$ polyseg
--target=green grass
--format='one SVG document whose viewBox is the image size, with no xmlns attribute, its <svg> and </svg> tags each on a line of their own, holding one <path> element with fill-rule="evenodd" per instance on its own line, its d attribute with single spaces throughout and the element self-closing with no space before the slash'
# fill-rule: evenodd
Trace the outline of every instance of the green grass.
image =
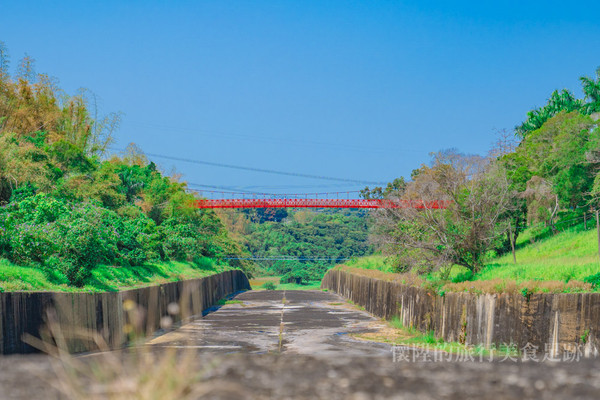
<svg viewBox="0 0 600 400">
<path fill-rule="evenodd" d="M 254 290 L 259 290 L 264 289 L 263 285 L 268 282 L 272 282 L 273 284 L 278 285 L 279 283 L 280 277 L 276 276 L 269 276 L 265 277 L 254 277 L 249 280 L 250 285 L 253 291 Z"/>
<path fill-rule="evenodd" d="M 486 349 L 482 346 L 469 346 L 456 342 L 447 342 L 440 338 L 436 337 L 433 331 L 423 333 L 412 327 L 407 327 L 403 325 L 402 321 L 397 315 L 386 321 L 393 330 L 384 330 L 377 333 L 353 335 L 360 339 L 419 348 L 431 351 L 438 350 L 448 353 L 461 355 L 468 354 L 474 357 L 503 357 L 507 355 L 518 356 L 520 351 L 516 348 L 503 346 L 499 348 Z"/>
<path fill-rule="evenodd" d="M 289 283 L 281 284 L 277 285 L 277 289 L 280 290 L 316 290 L 320 289 L 321 282 L 319 281 L 310 281 L 309 283 L 303 284 Z"/>
<path fill-rule="evenodd" d="M 513 264 L 512 253 L 490 260 L 489 264 L 476 275 L 475 280 L 488 280 L 496 278 L 506 278 L 518 281 L 535 280 L 582 280 L 586 277 L 600 272 L 600 263 L 598 255 L 598 243 L 595 229 L 584 231 L 577 228 L 531 243 L 529 232 L 525 231 L 523 237 L 519 242 L 521 248 L 516 251 L 517 264 Z"/>
<path fill-rule="evenodd" d="M 222 306 L 226 305 L 235 304 L 244 304 L 244 302 L 240 300 L 236 300 L 220 299 L 217 303 L 217 304 Z"/>
<path fill-rule="evenodd" d="M 176 262 L 163 262 L 131 267 L 99 266 L 93 271 L 91 276 L 83 287 L 79 288 L 69 286 L 64 276 L 57 273 L 48 273 L 38 268 L 15 265 L 4 259 L 0 259 L 0 291 L 52 291 L 75 292 L 89 292 L 112 291 L 134 288 L 187 279 L 199 278 L 221 272 L 231 268 L 226 265 L 221 265 L 210 259 L 202 259 L 199 263 Z"/>
<path fill-rule="evenodd" d="M 250 280 L 250 285 L 253 290 L 262 290 L 264 289 L 263 285 L 268 282 L 271 282 L 276 285 L 276 290 L 316 290 L 320 289 L 321 281 L 311 281 L 304 284 L 289 283 L 279 284 L 281 276 L 269 276 L 267 277 L 256 277 Z"/>
<path fill-rule="evenodd" d="M 366 257 L 353 258 L 344 264 L 350 267 L 373 270 L 379 270 L 385 272 L 392 273 L 394 272 L 393 267 L 386 257 L 380 254 L 373 254 L 375 255 L 365 256 Z"/>
<path fill-rule="evenodd" d="M 516 254 L 517 264 L 513 264 L 512 253 L 503 256 L 490 258 L 486 265 L 472 280 L 479 281 L 487 281 L 497 279 L 515 280 L 517 283 L 529 281 L 559 281 L 566 282 L 572 280 L 582 281 L 586 277 L 600 272 L 597 234 L 595 228 L 584 231 L 581 225 L 549 237 L 543 230 L 540 234 L 540 229 L 527 229 L 518 237 Z M 393 272 L 390 264 L 386 262 L 385 257 L 380 255 L 375 255 L 348 261 L 346 265 L 357 268 L 379 270 L 385 272 Z M 451 280 L 467 271 L 464 267 L 454 266 L 449 276 Z M 439 271 L 426 276 L 427 280 L 433 282 L 439 281 L 440 277 Z"/>
<path fill-rule="evenodd" d="M 406 333 L 411 334 L 417 334 L 419 333 L 416 329 L 408 327 L 405 327 L 401 319 L 397 316 L 393 316 L 388 322 L 393 328 L 400 330 L 404 330 Z"/>
<path fill-rule="evenodd" d="M 358 309 L 362 311 L 366 311 L 366 309 L 362 306 L 356 303 L 349 299 L 346 299 L 347 303 Z"/>
</svg>

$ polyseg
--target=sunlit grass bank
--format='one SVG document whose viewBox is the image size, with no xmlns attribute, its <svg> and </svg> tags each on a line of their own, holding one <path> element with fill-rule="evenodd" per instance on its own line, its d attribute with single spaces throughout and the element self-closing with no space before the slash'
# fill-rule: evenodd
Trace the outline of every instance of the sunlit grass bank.
<svg viewBox="0 0 600 400">
<path fill-rule="evenodd" d="M 394 268 L 387 258 L 379 254 L 372 255 L 358 258 L 353 258 L 344 264 L 350 267 L 364 269 L 373 270 L 377 270 L 390 273 L 394 273 Z"/>
<path fill-rule="evenodd" d="M 100 266 L 93 270 L 92 275 L 81 288 L 69 286 L 67 281 L 61 274 L 44 271 L 38 268 L 14 265 L 6 260 L 0 258 L 0 291 L 49 291 L 82 292 L 114 291 L 135 288 L 188 279 L 200 278 L 227 270 L 232 268 L 225 264 L 219 264 L 212 259 L 204 258 L 195 263 L 179 262 L 161 262 L 132 267 Z"/>
<path fill-rule="evenodd" d="M 582 280 L 586 277 L 600 272 L 600 261 L 598 255 L 598 242 L 595 230 L 582 231 L 574 230 L 561 233 L 539 241 L 533 242 L 527 240 L 529 235 L 524 235 L 523 239 L 519 241 L 520 249 L 516 251 L 517 264 L 513 263 L 512 255 L 508 254 L 498 258 L 492 259 L 488 265 L 476 275 L 476 280 L 487 280 L 497 278 L 505 278 L 514 279 L 518 281 L 529 280 Z"/>
<path fill-rule="evenodd" d="M 583 284 L 586 278 L 600 273 L 600 260 L 598 256 L 598 244 L 596 230 L 583 230 L 582 225 L 554 235 L 529 229 L 521 234 L 517 243 L 516 265 L 513 261 L 511 253 L 498 257 L 490 257 L 484 268 L 472 277 L 464 267 L 454 266 L 448 278 L 453 282 L 441 290 L 485 292 L 521 291 L 546 292 L 572 292 L 593 290 L 589 284 Z M 365 270 L 361 274 L 375 277 L 378 271 L 388 274 L 395 272 L 392 263 L 382 255 L 375 255 L 348 261 L 345 268 Z M 425 285 L 436 285 L 440 283 L 440 273 L 433 273 L 422 277 L 423 282 L 414 281 L 411 274 L 396 274 L 393 280 L 411 280 L 410 284 Z"/>
</svg>

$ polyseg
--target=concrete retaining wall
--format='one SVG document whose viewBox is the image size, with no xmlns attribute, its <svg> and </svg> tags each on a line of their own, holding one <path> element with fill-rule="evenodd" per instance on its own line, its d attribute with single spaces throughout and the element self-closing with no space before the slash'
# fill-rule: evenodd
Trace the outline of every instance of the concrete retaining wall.
<svg viewBox="0 0 600 400">
<path fill-rule="evenodd" d="M 174 302 L 181 306 L 180 312 L 170 316 L 175 323 L 183 317 L 199 314 L 225 296 L 241 290 L 251 289 L 245 273 L 234 270 L 203 278 L 170 283 L 118 292 L 88 293 L 32 292 L 0 293 L 0 354 L 23 353 L 38 351 L 22 341 L 23 334 L 28 334 L 39 338 L 45 331 L 45 326 L 48 319 L 58 322 L 62 335 L 68 338 L 67 344 L 71 352 L 88 351 L 97 347 L 87 339 L 74 339 L 78 333 L 93 332 L 98 333 L 110 348 L 118 348 L 125 344 L 127 337 L 125 332 L 131 330 L 151 334 L 159 329 L 161 318 L 168 315 L 167 306 Z M 124 301 L 128 311 L 124 310 Z"/>
<path fill-rule="evenodd" d="M 405 326 L 413 327 L 423 332 L 432 331 L 444 340 L 489 347 L 513 343 L 521 349 L 528 344 L 538 346 L 538 354 L 559 355 L 566 351 L 578 350 L 588 356 L 595 354 L 600 347 L 600 293 L 538 294 L 534 294 L 527 298 L 519 294 L 479 295 L 464 293 L 447 293 L 443 296 L 430 293 L 423 289 L 353 274 L 340 270 L 329 270 L 322 282 L 322 287 L 344 296 L 373 314 L 388 319 L 398 315 Z"/>
</svg>

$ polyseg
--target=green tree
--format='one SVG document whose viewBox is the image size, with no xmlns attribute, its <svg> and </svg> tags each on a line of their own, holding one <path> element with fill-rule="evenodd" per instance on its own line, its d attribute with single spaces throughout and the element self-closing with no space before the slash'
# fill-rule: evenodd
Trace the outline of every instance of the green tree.
<svg viewBox="0 0 600 400">
<path fill-rule="evenodd" d="M 100 117 L 95 106 L 96 98 L 88 91 L 80 91 L 76 96 L 68 96 L 58 88 L 56 81 L 33 71 L 33 59 L 26 57 L 19 66 L 19 77 L 14 79 L 8 74 L 6 49 L 0 42 L 0 256 L 22 265 L 28 265 L 65 278 L 72 285 L 81 286 L 89 279 L 94 268 L 101 263 L 124 267 L 156 260 L 186 260 L 195 262 L 207 256 L 225 263 L 230 256 L 245 255 L 245 250 L 232 239 L 214 211 L 196 209 L 194 195 L 188 192 L 185 184 L 174 177 L 164 176 L 135 145 L 128 146 L 128 151 L 122 158 L 116 156 L 104 161 L 100 159 L 118 122 L 118 113 Z M 242 260 L 232 260 L 229 265 L 250 271 L 250 264 Z"/>
<path fill-rule="evenodd" d="M 486 253 L 493 245 L 496 238 L 507 229 L 501 222 L 511 204 L 512 195 L 506 173 L 501 164 L 496 161 L 476 156 L 467 156 L 451 151 L 435 154 L 431 167 L 423 166 L 413 180 L 408 183 L 406 190 L 400 200 L 420 199 L 426 202 L 437 200 L 449 201 L 446 209 L 424 209 L 404 208 L 376 210 L 375 217 L 376 228 L 374 232 L 374 238 L 386 254 L 396 256 L 399 270 L 411 269 L 419 272 L 426 272 L 455 264 L 463 266 L 476 273 L 483 265 Z"/>
<path fill-rule="evenodd" d="M 387 184 L 385 188 L 379 187 L 375 187 L 371 189 L 367 187 L 361 190 L 360 193 L 361 197 L 365 199 L 381 199 L 388 198 L 393 196 L 397 197 L 401 195 L 406 188 L 406 183 L 405 178 L 401 177 L 395 179 Z"/>
<path fill-rule="evenodd" d="M 586 102 L 584 105 L 584 109 L 585 113 L 590 114 L 600 112 L 600 66 L 596 71 L 596 80 L 588 77 L 581 77 L 582 87 L 585 97 Z"/>
<path fill-rule="evenodd" d="M 598 132 L 592 119 L 577 112 L 566 113 L 562 112 L 551 118 L 540 128 L 530 133 L 521 144 L 512 158 L 521 160 L 520 169 L 527 168 L 528 174 L 522 174 L 522 180 L 528 175 L 540 177 L 551 182 L 553 191 L 557 195 L 561 206 L 568 208 L 574 208 L 585 204 L 592 185 L 594 164 L 588 158 L 590 152 L 595 148 L 598 141 Z"/>
<path fill-rule="evenodd" d="M 546 105 L 540 108 L 532 110 L 527 113 L 527 119 L 520 125 L 515 128 L 516 134 L 523 138 L 527 136 L 531 132 L 541 128 L 544 123 L 549 119 L 562 111 L 569 112 L 581 109 L 583 105 L 583 102 L 575 97 L 571 92 L 566 89 L 559 91 L 554 91 L 551 95 Z"/>
</svg>

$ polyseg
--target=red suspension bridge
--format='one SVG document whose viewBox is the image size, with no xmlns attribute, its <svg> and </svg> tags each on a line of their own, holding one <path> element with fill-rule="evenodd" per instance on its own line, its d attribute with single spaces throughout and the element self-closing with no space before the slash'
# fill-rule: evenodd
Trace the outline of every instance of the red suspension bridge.
<svg viewBox="0 0 600 400">
<path fill-rule="evenodd" d="M 426 209 L 446 209 L 450 202 L 441 200 L 426 201 L 420 200 L 363 199 L 359 197 L 360 191 L 329 192 L 325 193 L 281 194 L 250 192 L 240 192 L 205 190 L 195 190 L 201 197 L 195 201 L 197 208 L 205 209 L 228 208 L 345 208 L 368 209 L 394 209 L 403 208 Z M 342 182 L 346 184 L 377 185 L 385 185 L 385 182 L 364 181 L 351 179 L 275 170 L 185 158 L 158 154 L 146 153 L 146 155 L 170 160 L 209 166 L 303 178 Z M 187 183 L 191 186 L 207 188 L 220 188 L 216 186 Z M 125 151 L 127 150 L 110 148 L 114 150 Z"/>
<path fill-rule="evenodd" d="M 447 207 L 447 201 L 399 200 L 350 198 L 350 194 L 359 192 L 344 192 L 301 194 L 255 194 L 228 192 L 221 192 L 207 191 L 212 195 L 221 193 L 223 198 L 203 198 L 196 201 L 196 207 L 201 208 L 321 208 L 342 208 L 375 209 L 387 208 L 442 209 Z M 339 198 L 345 194 L 349 198 Z"/>
</svg>

